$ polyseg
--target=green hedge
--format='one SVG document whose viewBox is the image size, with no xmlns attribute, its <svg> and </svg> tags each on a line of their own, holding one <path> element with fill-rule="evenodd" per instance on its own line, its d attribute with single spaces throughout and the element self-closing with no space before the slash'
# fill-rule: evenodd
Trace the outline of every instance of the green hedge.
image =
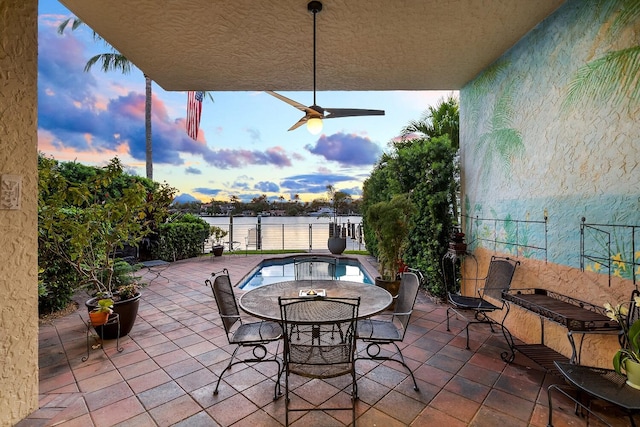
<svg viewBox="0 0 640 427">
<path fill-rule="evenodd" d="M 152 252 L 155 258 L 171 262 L 178 260 L 196 257 L 202 253 L 204 241 L 209 237 L 209 223 L 194 215 L 188 214 L 181 217 L 173 222 L 161 224 L 158 231 L 159 236 L 158 240 L 159 244 L 155 246 Z"/>
</svg>

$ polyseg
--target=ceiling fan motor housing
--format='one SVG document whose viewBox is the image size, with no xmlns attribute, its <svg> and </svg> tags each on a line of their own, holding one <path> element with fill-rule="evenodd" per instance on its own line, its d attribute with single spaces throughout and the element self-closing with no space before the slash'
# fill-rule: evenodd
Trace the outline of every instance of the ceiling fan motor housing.
<svg viewBox="0 0 640 427">
<path fill-rule="evenodd" d="M 317 1 L 313 0 L 315 1 L 310 1 L 308 4 L 308 11 L 315 14 L 321 11 L 322 11 L 323 6 L 321 2 L 319 1 Z"/>
</svg>

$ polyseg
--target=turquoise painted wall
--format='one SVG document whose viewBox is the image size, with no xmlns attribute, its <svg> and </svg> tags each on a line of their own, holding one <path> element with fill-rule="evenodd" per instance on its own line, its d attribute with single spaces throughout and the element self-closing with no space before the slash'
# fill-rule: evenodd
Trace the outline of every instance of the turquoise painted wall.
<svg viewBox="0 0 640 427">
<path fill-rule="evenodd" d="M 636 0 L 568 0 L 563 6 L 529 33 L 516 45 L 461 90 L 461 153 L 464 214 L 473 217 L 543 220 L 548 215 L 546 240 L 543 226 L 535 225 L 518 231 L 528 242 L 547 245 L 547 261 L 580 268 L 580 220 L 584 216 L 588 223 L 635 225 L 636 248 L 631 247 L 631 227 L 611 227 L 612 242 L 610 248 L 605 247 L 599 233 L 586 237 L 587 250 L 612 260 L 612 271 L 600 271 L 630 278 L 634 267 L 640 282 L 640 267 L 618 261 L 640 261 L 640 75 L 640 2 Z M 475 246 L 489 246 L 476 238 L 495 232 L 484 226 L 472 227 L 471 221 L 466 221 L 465 228 Z M 496 232 L 502 238 L 508 238 L 513 229 L 509 223 L 499 223 Z M 544 260 L 544 251 L 520 251 L 520 255 Z M 498 251 L 515 252 L 515 247 L 498 245 Z M 585 268 L 599 270 L 600 263 L 588 262 Z"/>
</svg>

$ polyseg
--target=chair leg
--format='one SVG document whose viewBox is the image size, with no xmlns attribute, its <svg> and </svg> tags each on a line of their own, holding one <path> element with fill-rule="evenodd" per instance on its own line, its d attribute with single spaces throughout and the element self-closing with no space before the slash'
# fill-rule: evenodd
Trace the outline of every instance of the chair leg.
<svg viewBox="0 0 640 427">
<path fill-rule="evenodd" d="M 213 393 L 214 396 L 218 394 L 218 390 L 223 374 L 233 366 L 233 360 L 237 352 L 240 347 L 238 345 L 234 350 L 229 361 L 229 363 L 221 372 L 218 377 L 217 383 Z"/>
<path fill-rule="evenodd" d="M 369 357 L 363 358 L 356 358 L 356 360 L 361 359 L 368 359 L 382 361 L 393 361 L 402 365 L 409 373 L 413 381 L 414 385 L 414 390 L 419 392 L 419 389 L 414 375 L 412 371 L 405 361 L 402 353 L 399 347 L 395 342 L 391 341 L 392 342 L 369 342 L 366 348 L 367 356 Z M 387 344 L 391 344 L 395 346 L 397 354 L 399 354 L 401 360 L 396 359 L 392 357 L 383 356 L 379 356 L 381 349 L 380 345 L 384 345 Z"/>
<path fill-rule="evenodd" d="M 280 378 L 285 367 L 281 365 L 279 360 L 275 357 L 272 359 L 263 360 L 262 358 L 246 359 L 241 360 L 233 361 L 240 346 L 237 346 L 232 354 L 228 365 L 221 372 L 216 383 L 216 386 L 213 393 L 214 396 L 218 394 L 219 385 L 223 376 L 225 372 L 231 369 L 231 367 L 237 364 L 243 363 L 247 364 L 251 363 L 270 362 L 275 362 L 277 366 L 277 373 L 276 380 L 274 388 L 274 400 L 277 400 L 282 394 L 280 383 Z"/>
</svg>

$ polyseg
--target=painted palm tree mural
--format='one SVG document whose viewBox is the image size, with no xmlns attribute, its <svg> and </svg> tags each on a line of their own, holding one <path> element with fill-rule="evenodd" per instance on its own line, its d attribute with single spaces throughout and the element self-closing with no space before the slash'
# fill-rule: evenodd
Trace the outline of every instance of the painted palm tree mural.
<svg viewBox="0 0 640 427">
<path fill-rule="evenodd" d="M 522 156 L 524 152 L 524 146 L 520 132 L 513 127 L 513 87 L 515 83 L 511 81 L 498 97 L 494 105 L 487 131 L 481 134 L 475 147 L 475 154 L 481 159 L 481 181 L 487 186 L 489 177 L 498 168 L 506 178 L 510 175 L 513 160 Z"/>
<path fill-rule="evenodd" d="M 580 102 L 587 99 L 597 102 L 608 101 L 619 106 L 626 101 L 630 103 L 640 101 L 640 46 L 635 39 L 636 44 L 622 49 L 611 51 L 579 68 L 569 85 L 566 98 L 563 103 L 563 110 L 567 111 Z M 606 17 L 612 17 L 611 25 L 606 29 L 606 37 L 613 42 L 626 30 L 638 31 L 638 22 L 640 22 L 640 2 L 636 0 L 601 0 L 599 9 Z"/>
<path fill-rule="evenodd" d="M 474 154 L 476 159 L 480 159 L 481 167 L 478 169 L 482 175 L 476 180 L 486 188 L 488 184 L 488 177 L 495 174 L 496 170 L 500 171 L 503 177 L 509 177 L 513 160 L 521 157 L 524 153 L 524 146 L 520 132 L 513 127 L 514 112 L 513 107 L 515 100 L 513 96 L 515 81 L 502 83 L 504 88 L 499 92 L 486 123 L 482 122 L 483 109 L 485 104 L 481 101 L 490 95 L 487 88 L 500 84 L 500 80 L 505 81 L 509 64 L 507 61 L 498 61 L 484 71 L 482 75 L 474 82 L 469 91 L 469 110 L 468 121 L 472 126 L 482 129 L 474 147 Z"/>
</svg>

